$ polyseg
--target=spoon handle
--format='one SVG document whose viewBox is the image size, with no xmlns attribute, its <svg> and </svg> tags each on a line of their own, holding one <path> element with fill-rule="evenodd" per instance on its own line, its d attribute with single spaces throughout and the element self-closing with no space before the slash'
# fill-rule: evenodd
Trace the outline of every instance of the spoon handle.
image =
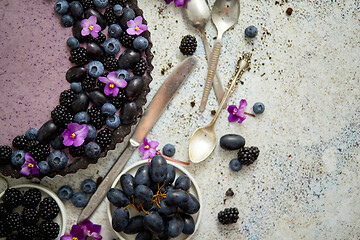
<svg viewBox="0 0 360 240">
<path fill-rule="evenodd" d="M 211 55 L 210 59 L 209 64 L 208 70 L 207 77 L 204 89 L 200 106 L 200 112 L 202 112 L 205 110 L 207 102 L 211 87 L 216 71 L 220 54 L 220 51 L 222 46 L 220 42 L 218 41 L 217 41 L 214 46 Z"/>
</svg>

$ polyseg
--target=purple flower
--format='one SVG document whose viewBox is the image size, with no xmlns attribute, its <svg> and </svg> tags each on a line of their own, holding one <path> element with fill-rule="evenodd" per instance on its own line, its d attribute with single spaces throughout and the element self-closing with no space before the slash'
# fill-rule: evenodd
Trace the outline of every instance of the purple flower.
<svg viewBox="0 0 360 240">
<path fill-rule="evenodd" d="M 139 35 L 148 29 L 147 25 L 143 24 L 142 23 L 143 18 L 140 15 L 133 20 L 129 20 L 127 23 L 128 29 L 125 31 L 130 35 Z"/>
<path fill-rule="evenodd" d="M 22 174 L 28 176 L 31 174 L 34 175 L 38 175 L 39 173 L 39 168 L 36 161 L 31 157 L 30 153 L 26 153 L 25 156 L 25 161 L 21 168 L 20 174 Z"/>
<path fill-rule="evenodd" d="M 119 92 L 119 88 L 124 88 L 127 86 L 127 82 L 123 79 L 122 78 L 118 78 L 116 73 L 115 71 L 108 73 L 107 77 L 99 77 L 99 80 L 107 85 L 105 86 L 104 90 L 104 92 L 107 96 L 108 95 L 112 94 L 115 98 L 117 96 Z"/>
<path fill-rule="evenodd" d="M 147 138 L 145 137 L 143 141 L 143 143 L 139 148 L 140 152 L 142 152 L 142 157 L 143 159 L 147 159 L 151 158 L 155 156 L 157 151 L 156 152 L 156 148 L 159 144 L 159 142 L 155 141 L 148 142 Z"/>
<path fill-rule="evenodd" d="M 85 236 L 90 236 L 98 240 L 102 239 L 102 236 L 99 234 L 101 230 L 101 225 L 96 225 L 92 223 L 92 222 L 87 219 L 86 219 L 79 223 L 79 224 L 81 227 Z"/>
<path fill-rule="evenodd" d="M 230 105 L 227 110 L 228 110 L 229 114 L 228 118 L 229 122 L 233 122 L 238 121 L 238 123 L 242 123 L 246 118 L 244 111 L 244 110 L 247 105 L 247 101 L 244 99 L 242 99 L 239 104 L 239 108 L 238 108 L 234 105 Z"/>
<path fill-rule="evenodd" d="M 190 0 L 165 0 L 166 4 L 169 4 L 173 1 L 174 1 L 174 3 L 177 7 L 182 6 L 184 6 L 186 8 L 188 3 Z"/>
<path fill-rule="evenodd" d="M 97 38 L 98 37 L 98 33 L 101 31 L 101 27 L 97 24 L 96 25 L 97 20 L 96 16 L 91 16 L 87 19 L 83 19 L 81 22 L 81 26 L 84 28 L 81 31 L 81 35 L 84 36 L 86 36 L 90 34 L 93 38 Z"/>
<path fill-rule="evenodd" d="M 74 145 L 75 147 L 79 147 L 80 146 L 84 143 L 86 136 L 87 138 L 88 130 L 88 126 L 85 124 L 79 125 L 81 124 L 73 123 L 69 123 L 71 124 L 67 124 L 67 127 L 62 134 L 63 138 L 64 138 L 63 143 L 65 146 L 69 146 Z"/>
<path fill-rule="evenodd" d="M 85 240 L 85 237 L 83 229 L 78 225 L 73 225 L 71 230 L 70 233 L 71 234 L 66 234 L 61 237 L 60 240 Z"/>
</svg>

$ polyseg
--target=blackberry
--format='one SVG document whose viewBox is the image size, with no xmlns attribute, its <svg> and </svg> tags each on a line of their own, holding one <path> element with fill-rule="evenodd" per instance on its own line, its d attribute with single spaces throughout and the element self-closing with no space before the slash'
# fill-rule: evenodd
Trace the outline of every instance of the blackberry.
<svg viewBox="0 0 360 240">
<path fill-rule="evenodd" d="M 72 103 L 75 99 L 76 95 L 74 91 L 70 89 L 63 91 L 60 95 L 60 100 L 59 98 L 60 105 L 67 107 L 70 107 Z"/>
<path fill-rule="evenodd" d="M 235 207 L 233 208 L 225 208 L 225 210 L 218 213 L 218 219 L 223 225 L 225 224 L 229 224 L 236 223 L 239 217 L 238 215 L 239 215 L 238 209 Z"/>
<path fill-rule="evenodd" d="M 102 115 L 101 110 L 100 108 L 93 106 L 92 107 L 88 109 L 88 113 L 90 116 L 90 124 L 94 126 L 96 129 L 100 129 L 104 124 L 105 126 L 105 117 Z"/>
<path fill-rule="evenodd" d="M 87 35 L 86 38 L 88 42 L 93 42 L 99 44 L 99 45 L 104 43 L 106 39 L 106 35 L 104 33 L 100 32 L 99 31 L 98 36 L 97 38 L 92 37 L 89 33 L 88 37 Z"/>
<path fill-rule="evenodd" d="M 57 126 L 62 127 L 71 122 L 72 122 L 73 116 L 69 111 L 68 113 L 68 108 L 64 107 L 66 106 L 59 105 L 51 112 L 51 116 L 54 122 Z"/>
<path fill-rule="evenodd" d="M 22 223 L 21 216 L 19 213 L 15 212 L 10 214 L 5 218 L 6 226 L 11 230 L 18 230 L 22 227 Z"/>
<path fill-rule="evenodd" d="M 7 206 L 3 203 L 0 203 L 0 220 L 1 220 L 5 219 L 7 215 L 12 211 L 10 210 L 9 210 Z"/>
<path fill-rule="evenodd" d="M 39 144 L 39 141 L 35 140 L 28 140 L 27 146 L 26 146 L 25 150 L 28 151 L 29 151 L 29 149 Z"/>
<path fill-rule="evenodd" d="M 20 191 L 14 188 L 10 188 L 6 190 L 4 195 L 2 199 L 6 206 L 10 208 L 11 209 L 15 208 L 21 205 L 23 200 L 23 196 Z"/>
<path fill-rule="evenodd" d="M 5 164 L 10 162 L 11 158 L 12 150 L 10 146 L 3 145 L 5 146 L 0 146 L 0 164 Z"/>
<path fill-rule="evenodd" d="M 134 39 L 138 36 L 134 35 L 130 35 L 125 31 L 120 35 L 119 40 L 122 45 L 127 48 L 133 48 L 133 43 Z"/>
<path fill-rule="evenodd" d="M 104 16 L 106 20 L 107 24 L 108 25 L 110 26 L 112 24 L 116 24 L 117 22 L 117 18 L 114 12 L 114 11 L 113 7 L 110 7 L 106 9 L 104 13 Z"/>
<path fill-rule="evenodd" d="M 34 160 L 38 162 L 43 161 L 45 161 L 48 156 L 50 153 L 50 147 L 48 144 L 44 144 L 40 143 L 39 144 L 34 146 L 29 149 L 29 152 L 31 156 Z"/>
<path fill-rule="evenodd" d="M 23 204 L 23 206 L 29 208 L 36 208 L 39 203 L 40 203 L 41 199 L 41 192 L 40 190 L 35 188 L 32 188 L 28 190 L 24 193 Z"/>
<path fill-rule="evenodd" d="M 248 147 L 244 147 L 239 150 L 238 155 L 238 160 L 244 165 L 249 165 L 253 163 L 258 157 L 260 152 L 258 148 L 258 147 L 253 146 L 249 148 Z"/>
<path fill-rule="evenodd" d="M 190 35 L 186 35 L 181 41 L 179 48 L 182 54 L 187 55 L 193 55 L 196 50 L 197 46 L 197 43 L 196 38 Z"/>
<path fill-rule="evenodd" d="M 93 90 L 96 86 L 96 82 L 97 82 L 96 78 L 95 78 L 88 76 L 81 82 L 82 91 L 83 90 L 84 92 L 88 92 Z"/>
<path fill-rule="evenodd" d="M 147 64 L 145 59 L 141 58 L 139 62 L 137 63 L 133 69 L 133 73 L 136 75 L 142 76 L 145 72 L 147 68 Z"/>
<path fill-rule="evenodd" d="M 71 55 L 69 59 L 71 63 L 75 63 L 77 65 L 84 65 L 88 63 L 89 61 L 87 55 L 87 50 L 85 48 L 81 47 L 79 47 L 79 48 L 71 50 Z"/>
<path fill-rule="evenodd" d="M 55 218 L 58 214 L 60 210 L 55 200 L 50 197 L 47 197 L 42 200 L 39 205 L 39 213 L 42 218 L 46 220 L 51 220 Z"/>
<path fill-rule="evenodd" d="M 110 71 L 116 71 L 118 68 L 117 59 L 112 55 L 108 55 L 110 56 L 106 56 L 103 62 L 104 68 Z"/>
<path fill-rule="evenodd" d="M 10 234 L 10 235 L 6 237 L 6 240 L 22 240 L 20 236 L 16 233 L 12 233 L 14 234 Z"/>
<path fill-rule="evenodd" d="M 81 0 L 81 5 L 83 6 L 84 10 L 90 9 L 91 8 L 95 8 L 95 6 L 93 0 Z"/>
<path fill-rule="evenodd" d="M 98 133 L 96 138 L 95 141 L 99 146 L 103 149 L 107 148 L 111 142 L 112 132 L 110 129 L 106 128 L 104 128 Z"/>
<path fill-rule="evenodd" d="M 100 81 L 97 82 L 97 87 L 103 91 L 104 91 L 104 89 L 106 85 L 106 84 Z M 106 76 L 107 76 L 107 74 L 103 75 Z"/>
<path fill-rule="evenodd" d="M 84 144 L 78 147 L 73 146 L 73 145 L 69 147 L 69 152 L 72 157 L 79 157 L 84 155 L 85 153 L 85 145 L 87 144 Z"/>
<path fill-rule="evenodd" d="M 0 238 L 5 237 L 9 235 L 11 231 L 10 230 L 7 226 L 5 221 L 0 219 Z"/>
<path fill-rule="evenodd" d="M 27 144 L 27 140 L 25 136 L 23 135 L 21 136 L 17 136 L 13 139 L 12 143 L 13 147 L 14 147 L 21 150 L 25 149 Z"/>
<path fill-rule="evenodd" d="M 26 240 L 30 240 L 38 236 L 39 234 L 39 229 L 38 227 L 33 225 L 34 226 L 25 226 L 21 228 L 20 227 L 19 234 L 22 238 L 22 239 Z"/>
<path fill-rule="evenodd" d="M 127 99 L 123 89 L 119 89 L 119 92 L 117 96 L 116 97 L 110 96 L 110 103 L 114 105 L 117 108 L 115 109 L 120 109 L 126 101 Z"/>
<path fill-rule="evenodd" d="M 124 7 L 125 6 L 127 1 L 125 0 L 109 0 L 109 4 L 114 5 L 119 4 Z"/>
<path fill-rule="evenodd" d="M 22 212 L 22 220 L 24 224 L 32 225 L 36 224 L 39 220 L 40 216 L 39 217 L 39 213 L 36 209 L 30 208 L 24 208 Z"/>
<path fill-rule="evenodd" d="M 53 239 L 57 238 L 58 235 L 60 230 L 60 226 L 56 223 L 52 221 L 43 221 L 40 225 L 39 230 L 40 228 L 40 236 L 43 236 L 47 238 L 45 239 Z"/>
</svg>

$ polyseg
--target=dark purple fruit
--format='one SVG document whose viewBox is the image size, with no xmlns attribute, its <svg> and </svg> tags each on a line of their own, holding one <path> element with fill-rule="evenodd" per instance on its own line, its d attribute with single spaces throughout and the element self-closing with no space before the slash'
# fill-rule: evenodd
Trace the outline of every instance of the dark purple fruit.
<svg viewBox="0 0 360 240">
<path fill-rule="evenodd" d="M 144 165 L 140 167 L 139 167 L 135 175 L 134 181 L 135 183 L 135 185 L 145 185 L 149 187 L 150 187 L 151 183 L 150 172 L 150 167 L 148 165 Z"/>
<path fill-rule="evenodd" d="M 155 155 L 151 161 L 150 170 L 150 175 L 153 182 L 157 183 L 161 183 L 165 181 L 167 176 L 167 162 L 165 159 L 165 158 L 160 155 Z"/>
<path fill-rule="evenodd" d="M 130 174 L 126 173 L 121 176 L 120 181 L 123 191 L 128 197 L 130 197 L 134 194 L 135 186 L 135 181 L 134 177 Z"/>
<path fill-rule="evenodd" d="M 82 111 L 86 111 L 89 105 L 89 98 L 86 93 L 81 93 L 77 95 L 75 99 L 72 103 L 71 107 L 74 114 L 75 114 Z"/>
<path fill-rule="evenodd" d="M 172 216 L 167 223 L 167 227 L 166 231 L 171 238 L 174 238 L 180 235 L 182 232 L 184 228 L 184 220 L 179 216 Z"/>
<path fill-rule="evenodd" d="M 226 134 L 220 138 L 220 145 L 223 149 L 230 150 L 237 150 L 245 146 L 245 140 L 242 136 L 235 134 Z"/>
<path fill-rule="evenodd" d="M 120 69 L 125 69 L 132 68 L 140 61 L 141 57 L 141 53 L 137 51 L 131 49 L 127 49 L 121 54 L 118 60 L 118 65 Z"/>
<path fill-rule="evenodd" d="M 179 206 L 182 203 L 188 202 L 189 196 L 184 190 L 174 189 L 170 189 L 166 194 L 166 201 L 167 205 L 175 206 Z"/>
<path fill-rule="evenodd" d="M 122 232 L 128 225 L 129 221 L 129 213 L 127 209 L 122 208 L 118 208 L 113 212 L 112 217 L 112 226 L 114 230 L 118 232 Z"/>
<path fill-rule="evenodd" d="M 166 180 L 165 180 L 167 185 L 171 185 L 174 182 L 175 178 L 175 169 L 172 165 L 168 165 L 167 168 L 167 175 Z"/>
<path fill-rule="evenodd" d="M 86 41 L 86 37 L 84 36 L 82 36 L 81 32 L 83 28 L 81 25 L 81 21 L 77 21 L 73 26 L 72 31 L 74 37 L 81 43 Z"/>
<path fill-rule="evenodd" d="M 91 16 L 96 16 L 97 20 L 97 24 L 100 25 L 101 29 L 104 30 L 107 26 L 106 20 L 104 16 L 98 11 L 94 9 L 89 9 L 87 10 L 86 10 L 84 14 L 84 18 L 88 19 Z"/>
<path fill-rule="evenodd" d="M 87 44 L 87 55 L 90 60 L 96 60 L 102 62 L 104 60 L 105 56 L 105 52 L 103 48 L 103 47 L 94 42 L 91 42 Z"/>
<path fill-rule="evenodd" d="M 159 213 L 165 216 L 169 216 L 175 213 L 177 209 L 177 206 L 175 206 L 167 205 L 166 201 L 164 200 L 163 199 L 160 203 L 160 207 L 162 208 L 158 209 L 158 211 Z"/>
<path fill-rule="evenodd" d="M 188 214 L 193 214 L 198 212 L 200 208 L 200 204 L 198 200 L 193 194 L 189 193 L 187 193 L 189 197 L 188 198 L 187 200 L 180 203 L 179 206 L 182 211 Z"/>
<path fill-rule="evenodd" d="M 126 103 L 125 103 L 120 112 L 120 119 L 122 124 L 127 125 L 132 124 L 136 118 L 137 116 L 137 106 L 135 102 L 128 102 Z"/>
<path fill-rule="evenodd" d="M 129 80 L 127 85 L 125 89 L 125 94 L 128 99 L 133 100 L 140 94 L 144 86 L 144 81 L 142 77 L 138 76 L 134 76 L 133 78 Z"/>
<path fill-rule="evenodd" d="M 162 217 L 155 211 L 151 211 L 149 214 L 144 217 L 144 224 L 145 228 L 149 230 L 154 233 L 160 233 L 164 231 L 165 229 L 165 223 Z"/>
<path fill-rule="evenodd" d="M 71 67 L 66 73 L 66 79 L 69 83 L 76 82 L 81 82 L 85 79 L 87 75 L 87 69 L 81 66 L 73 66 L 75 67 Z"/>
<path fill-rule="evenodd" d="M 98 89 L 95 90 L 90 92 L 89 91 L 88 95 L 92 102 L 93 102 L 94 106 L 100 107 L 107 101 L 106 97 L 103 92 Z"/>
<path fill-rule="evenodd" d="M 70 4 L 70 8 L 69 8 L 71 15 L 74 19 L 80 19 L 82 16 L 84 12 L 84 9 L 80 2 L 76 1 L 75 1 Z"/>
<path fill-rule="evenodd" d="M 133 20 L 135 17 L 136 16 L 134 12 L 131 8 L 125 8 L 124 10 L 123 8 L 123 13 L 120 18 L 119 23 L 119 24 L 124 31 L 128 28 L 127 23 L 129 20 Z"/>
<path fill-rule="evenodd" d="M 178 177 L 175 182 L 175 189 L 183 189 L 185 191 L 189 190 L 191 185 L 191 182 L 189 177 L 185 175 L 182 175 Z"/>
<path fill-rule="evenodd" d="M 186 213 L 181 213 L 181 215 L 179 215 L 183 218 L 184 222 L 184 227 L 182 231 L 185 234 L 192 234 L 195 230 L 195 222 L 191 215 L 185 214 Z"/>
<path fill-rule="evenodd" d="M 115 188 L 110 188 L 107 193 L 107 197 L 110 203 L 111 203 L 118 208 L 127 206 L 130 202 L 129 198 L 119 189 Z"/>
<path fill-rule="evenodd" d="M 140 215 L 136 216 L 135 216 L 130 219 L 129 223 L 125 229 L 124 228 L 124 233 L 129 234 L 135 234 L 141 232 L 145 230 L 144 226 L 143 221 L 144 216 Z"/>
<path fill-rule="evenodd" d="M 143 185 L 138 185 L 135 189 L 135 195 L 140 201 L 145 202 L 149 202 L 153 199 L 153 195 L 154 195 L 152 190 L 147 186 Z"/>
<path fill-rule="evenodd" d="M 55 123 L 51 120 L 50 120 L 43 124 L 42 127 L 38 130 L 37 139 L 40 143 L 46 143 L 50 142 L 53 137 L 55 134 L 57 130 L 57 127 Z"/>
</svg>

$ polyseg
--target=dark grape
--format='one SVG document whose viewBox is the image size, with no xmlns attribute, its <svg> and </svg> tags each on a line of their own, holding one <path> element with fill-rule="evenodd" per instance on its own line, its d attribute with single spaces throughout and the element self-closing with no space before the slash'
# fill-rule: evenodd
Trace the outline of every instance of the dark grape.
<svg viewBox="0 0 360 240">
<path fill-rule="evenodd" d="M 192 234 L 195 230 L 195 222 L 193 218 L 191 218 L 193 217 L 187 214 L 183 213 L 181 215 L 182 219 L 183 217 L 184 223 L 184 227 L 182 231 L 185 234 Z"/>
<path fill-rule="evenodd" d="M 140 215 L 138 215 L 136 216 L 131 218 L 127 226 L 124 230 L 124 233 L 129 234 L 135 234 L 141 232 L 145 230 L 144 226 L 143 221 L 144 216 Z"/>
<path fill-rule="evenodd" d="M 166 180 L 165 180 L 167 185 L 171 185 L 174 182 L 175 178 L 175 168 L 171 165 L 167 165 L 167 173 Z"/>
<path fill-rule="evenodd" d="M 143 185 L 138 185 L 135 189 L 135 195 L 140 201 L 149 202 L 152 200 L 153 196 L 154 195 L 152 190 L 147 186 Z"/>
<path fill-rule="evenodd" d="M 136 237 L 135 240 L 152 240 L 152 233 L 148 231 L 142 231 L 144 232 L 140 232 Z"/>
<path fill-rule="evenodd" d="M 149 230 L 154 233 L 160 233 L 164 231 L 165 229 L 165 223 L 162 217 L 155 211 L 151 211 L 149 214 L 144 217 L 144 224 L 145 228 Z"/>
<path fill-rule="evenodd" d="M 153 204 L 149 202 L 140 201 L 138 198 L 135 198 L 134 201 L 135 206 L 139 207 L 142 203 L 142 206 L 145 211 L 149 211 L 153 206 Z"/>
<path fill-rule="evenodd" d="M 187 193 L 188 197 L 187 201 L 184 201 L 179 204 L 180 209 L 184 211 L 184 212 L 189 214 L 193 214 L 198 212 L 200 208 L 200 204 L 198 200 L 193 194 L 189 193 Z"/>
<path fill-rule="evenodd" d="M 169 216 L 175 213 L 177 209 L 177 206 L 175 206 L 167 205 L 166 201 L 164 200 L 163 199 L 160 203 L 160 207 L 161 207 L 158 211 L 159 213 L 164 215 L 165 216 Z"/>
<path fill-rule="evenodd" d="M 130 174 L 126 173 L 121 176 L 120 181 L 123 191 L 128 197 L 131 197 L 134 193 L 135 186 L 135 182 L 134 177 Z"/>
<path fill-rule="evenodd" d="M 180 235 L 183 230 L 184 226 L 184 220 L 179 216 L 172 216 L 169 221 L 168 220 L 166 232 L 168 233 L 170 237 L 174 238 Z"/>
<path fill-rule="evenodd" d="M 112 217 L 112 226 L 115 231 L 120 232 L 124 230 L 127 226 L 129 222 L 129 213 L 127 209 L 122 208 L 118 208 L 113 212 Z"/>
<path fill-rule="evenodd" d="M 184 189 L 182 190 L 186 191 L 190 189 L 191 182 L 189 177 L 185 175 L 182 175 L 178 177 L 175 182 L 175 189 Z"/>
<path fill-rule="evenodd" d="M 179 204 L 183 203 L 188 201 L 189 196 L 184 190 L 174 189 L 170 189 L 166 194 L 166 202 L 168 205 L 175 206 L 179 206 Z"/>
<path fill-rule="evenodd" d="M 159 234 L 158 235 L 159 240 L 169 240 L 170 238 L 168 234 L 165 232 L 163 232 Z"/>
<path fill-rule="evenodd" d="M 110 188 L 107 193 L 107 197 L 110 203 L 111 203 L 118 208 L 127 206 L 130 202 L 129 198 L 124 194 L 124 192 L 119 189 L 115 188 Z"/>
<path fill-rule="evenodd" d="M 135 180 L 135 185 L 145 185 L 149 187 L 150 187 L 151 183 L 150 174 L 150 167 L 148 165 L 144 165 L 140 167 L 139 167 L 135 175 L 134 182 Z"/>
<path fill-rule="evenodd" d="M 163 182 L 166 180 L 167 174 L 167 163 L 165 159 L 160 155 L 156 155 L 151 161 L 150 170 L 151 178 L 153 182 L 158 183 Z"/>
</svg>

